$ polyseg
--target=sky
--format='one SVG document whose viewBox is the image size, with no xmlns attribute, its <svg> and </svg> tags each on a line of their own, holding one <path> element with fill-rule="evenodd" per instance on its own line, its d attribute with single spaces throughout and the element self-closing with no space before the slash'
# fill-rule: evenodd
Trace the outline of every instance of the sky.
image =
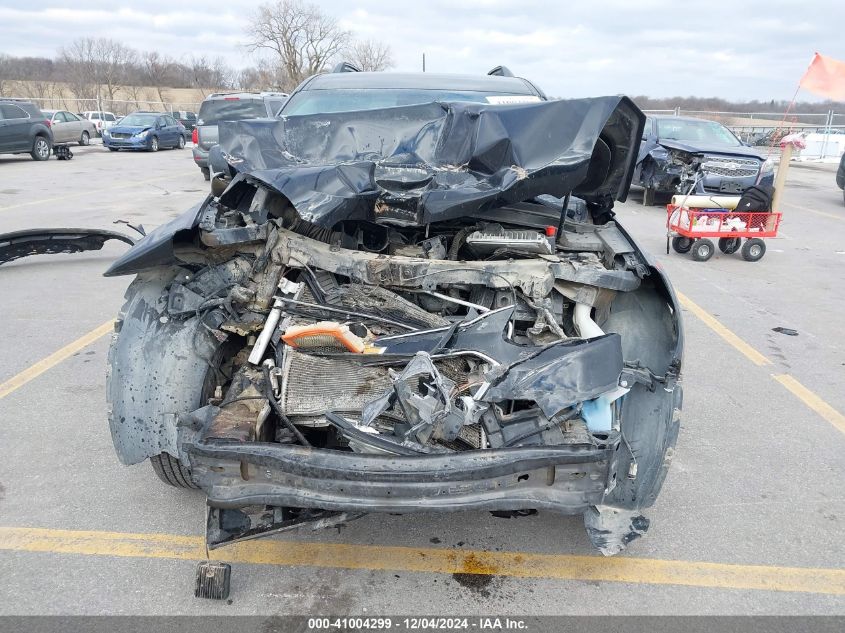
<svg viewBox="0 0 845 633">
<path fill-rule="evenodd" d="M 790 100 L 815 51 L 845 60 L 845 3 L 840 0 L 807 0 L 803 2 L 772 0 L 686 2 L 662 0 L 589 0 L 549 2 L 530 0 L 323 0 L 315 3 L 359 38 L 379 40 L 391 46 L 396 71 L 420 71 L 423 52 L 429 72 L 483 73 L 500 64 L 538 84 L 551 97 L 579 97 L 609 94 L 720 97 L 731 100 Z M 0 0 L 0 53 L 54 57 L 57 48 L 80 36 L 111 37 L 140 50 L 156 50 L 180 59 L 192 56 L 223 57 L 229 65 L 241 68 L 256 62 L 243 46 L 249 17 L 261 0 L 127 0 L 58 2 L 54 0 Z M 802 91 L 800 100 L 817 100 Z"/>
</svg>

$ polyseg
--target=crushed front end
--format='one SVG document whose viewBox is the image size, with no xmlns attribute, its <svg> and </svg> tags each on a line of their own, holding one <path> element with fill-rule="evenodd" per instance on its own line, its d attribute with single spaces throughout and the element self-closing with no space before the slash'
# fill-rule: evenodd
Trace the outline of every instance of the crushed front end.
<svg viewBox="0 0 845 633">
<path fill-rule="evenodd" d="M 220 126 L 234 178 L 220 198 L 210 198 L 190 221 L 181 220 L 163 240 L 161 232 L 114 265 L 111 273 L 139 272 L 140 288 L 130 299 L 111 355 L 110 395 L 112 432 L 122 461 L 132 463 L 166 453 L 208 497 L 208 544 L 212 547 L 302 525 L 331 525 L 364 513 L 481 510 L 508 512 L 537 510 L 583 515 L 592 543 L 605 554 L 615 554 L 649 527 L 641 511 L 655 501 L 673 454 L 681 404 L 680 369 L 683 340 L 679 309 L 667 279 L 612 219 L 612 201 L 626 195 L 643 119 L 631 102 L 617 98 L 502 108 L 443 104 Z M 154 396 L 143 411 L 131 403 L 139 390 Z M 131 366 L 140 357 L 148 364 L 144 374 Z M 195 396 L 177 391 L 193 379 Z M 179 380 L 171 392 L 152 384 Z M 548 140 L 552 124 L 561 138 Z"/>
</svg>

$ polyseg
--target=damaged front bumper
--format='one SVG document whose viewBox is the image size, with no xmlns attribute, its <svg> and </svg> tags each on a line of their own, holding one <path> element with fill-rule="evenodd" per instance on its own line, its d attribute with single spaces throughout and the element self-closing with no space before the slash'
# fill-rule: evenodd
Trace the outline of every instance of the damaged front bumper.
<svg viewBox="0 0 845 633">
<path fill-rule="evenodd" d="M 432 511 L 545 509 L 565 513 L 582 513 L 588 506 L 599 504 L 608 485 L 607 477 L 617 444 L 611 441 L 604 449 L 588 445 L 506 448 L 423 455 L 382 455 L 269 444 L 219 444 L 199 442 L 184 446 L 198 484 L 207 491 L 209 505 L 221 508 L 238 508 L 256 504 L 315 508 L 361 512 L 425 512 Z"/>
<path fill-rule="evenodd" d="M 316 529 L 344 523 L 365 513 L 380 512 L 406 513 L 478 510 L 502 511 L 545 510 L 568 515 L 583 514 L 587 533 L 593 545 L 606 556 L 616 554 L 648 529 L 649 522 L 638 511 L 601 504 L 613 482 L 608 474 L 615 471 L 620 437 L 616 437 L 600 448 L 590 445 L 508 448 L 435 455 L 406 456 L 363 454 L 321 449 L 265 444 L 236 445 L 201 442 L 185 446 L 196 480 L 207 492 L 207 542 L 209 549 L 306 526 Z"/>
</svg>

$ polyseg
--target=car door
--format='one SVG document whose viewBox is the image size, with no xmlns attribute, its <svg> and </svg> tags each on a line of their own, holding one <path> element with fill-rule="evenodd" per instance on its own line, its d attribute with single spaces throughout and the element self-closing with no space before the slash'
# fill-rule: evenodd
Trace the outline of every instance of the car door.
<svg viewBox="0 0 845 633">
<path fill-rule="evenodd" d="M 0 106 L 0 154 L 7 150 L 9 143 L 9 136 L 7 133 L 7 129 L 6 120 L 4 117 L 2 110 L 2 106 Z"/>
<path fill-rule="evenodd" d="M 67 111 L 63 111 L 68 127 L 69 140 L 73 142 L 78 142 L 81 138 L 84 128 L 85 130 L 83 121 L 73 113 Z"/>
<path fill-rule="evenodd" d="M 3 151 L 10 152 L 23 152 L 32 150 L 32 140 L 29 134 L 30 127 L 32 123 L 31 119 L 28 113 L 17 105 L 8 103 L 0 104 L 0 113 L 3 117 L 5 125 L 3 127 L 4 142 L 3 143 Z"/>
<path fill-rule="evenodd" d="M 162 115 L 156 118 L 155 125 L 156 134 L 158 137 L 160 147 L 166 147 L 172 144 L 172 143 L 169 137 L 169 132 L 166 125 L 165 119 Z"/>
<path fill-rule="evenodd" d="M 70 133 L 68 127 L 67 121 L 63 111 L 57 111 L 52 115 L 50 127 L 53 133 L 54 143 L 65 143 L 69 142 Z"/>
<path fill-rule="evenodd" d="M 171 115 L 165 115 L 165 124 L 168 131 L 168 137 L 169 139 L 168 144 L 173 147 L 177 146 L 179 142 L 179 137 L 181 134 L 180 127 L 176 120 Z"/>
</svg>

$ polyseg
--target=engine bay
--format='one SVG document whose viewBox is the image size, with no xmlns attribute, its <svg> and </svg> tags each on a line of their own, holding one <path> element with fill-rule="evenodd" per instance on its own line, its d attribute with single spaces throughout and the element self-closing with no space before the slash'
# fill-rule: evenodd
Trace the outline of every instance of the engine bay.
<svg viewBox="0 0 845 633">
<path fill-rule="evenodd" d="M 242 439 L 325 446 L 365 452 L 429 453 L 515 446 L 605 442 L 618 432 L 618 412 L 613 403 L 628 390 L 618 382 L 624 369 L 618 334 L 605 334 L 593 317 L 603 320 L 616 293 L 638 288 L 644 268 L 614 224 L 599 226 L 567 219 L 562 240 L 556 234 L 562 207 L 530 202 L 508 210 L 508 224 L 471 220 L 415 227 L 354 221 L 333 232 L 306 222 L 277 195 L 244 181 L 243 188 L 253 188 L 252 196 L 239 191 L 210 204 L 201 222 L 218 245 L 224 233 L 253 231 L 265 244 L 232 246 L 239 253 L 220 266 L 208 267 L 169 288 L 168 311 L 172 318 L 201 317 L 200 324 L 220 341 L 236 347 L 227 380 L 216 383 L 211 437 L 228 437 L 233 416 L 243 416 L 249 429 L 238 427 Z M 267 373 L 273 400 L 258 411 L 246 399 L 254 392 L 271 397 L 261 386 Z M 580 357 L 591 359 L 589 371 L 559 372 Z M 225 206 L 227 199 L 237 199 L 242 211 Z M 507 378 L 518 370 L 526 376 Z"/>
</svg>

